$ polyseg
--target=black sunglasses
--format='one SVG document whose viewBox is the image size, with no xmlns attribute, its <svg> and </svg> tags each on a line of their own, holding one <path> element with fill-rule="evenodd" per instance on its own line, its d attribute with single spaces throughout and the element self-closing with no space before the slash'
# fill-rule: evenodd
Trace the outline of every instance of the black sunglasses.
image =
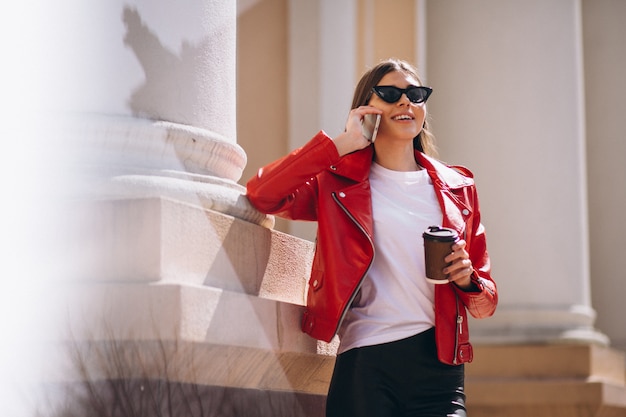
<svg viewBox="0 0 626 417">
<path fill-rule="evenodd" d="M 406 94 L 407 98 L 413 103 L 417 104 L 425 102 L 433 91 L 432 88 L 423 86 L 410 86 L 405 89 L 403 89 L 393 86 L 374 86 L 373 89 L 377 96 L 388 103 L 395 103 L 401 98 L 402 94 Z"/>
</svg>

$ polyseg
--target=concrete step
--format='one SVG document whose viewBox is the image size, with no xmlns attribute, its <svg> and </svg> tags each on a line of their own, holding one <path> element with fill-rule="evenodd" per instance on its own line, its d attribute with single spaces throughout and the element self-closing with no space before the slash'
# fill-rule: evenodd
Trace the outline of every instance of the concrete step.
<svg viewBox="0 0 626 417">
<path fill-rule="evenodd" d="M 558 378 L 571 378 L 605 382 L 620 385 L 626 385 L 625 371 L 626 367 L 625 353 L 608 347 L 593 345 L 564 345 L 514 345 L 492 346 L 475 346 L 475 352 L 474 361 L 466 367 L 468 377 L 526 378 L 531 379 L 559 377 Z"/>
<path fill-rule="evenodd" d="M 475 361 L 466 367 L 467 374 L 466 387 L 468 398 L 468 410 L 472 417 L 493 417 L 497 416 L 520 417 L 626 417 L 626 402 L 625 359 L 624 353 L 610 348 L 593 345 L 531 345 L 525 346 L 512 345 L 508 346 L 476 346 Z"/>
</svg>

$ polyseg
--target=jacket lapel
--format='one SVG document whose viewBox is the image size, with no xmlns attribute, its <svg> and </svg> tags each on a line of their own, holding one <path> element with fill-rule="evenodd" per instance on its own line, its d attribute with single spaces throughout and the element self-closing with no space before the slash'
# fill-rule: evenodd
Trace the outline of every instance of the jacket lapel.
<svg viewBox="0 0 626 417">
<path fill-rule="evenodd" d="M 416 152 L 416 160 L 427 170 L 432 181 L 444 216 L 442 226 L 454 229 L 462 235 L 465 230 L 466 220 L 472 213 L 472 207 L 468 206 L 463 198 L 464 188 L 474 184 L 473 179 L 463 175 L 454 169 L 442 163 L 419 152 Z"/>
<path fill-rule="evenodd" d="M 345 156 L 334 166 L 329 169 L 335 174 L 339 180 L 335 192 L 336 197 L 339 203 L 347 210 L 349 214 L 363 229 L 370 237 L 373 236 L 373 219 L 371 201 L 371 195 L 369 179 L 369 173 L 373 157 L 373 147 L 371 146 L 364 149 Z"/>
</svg>

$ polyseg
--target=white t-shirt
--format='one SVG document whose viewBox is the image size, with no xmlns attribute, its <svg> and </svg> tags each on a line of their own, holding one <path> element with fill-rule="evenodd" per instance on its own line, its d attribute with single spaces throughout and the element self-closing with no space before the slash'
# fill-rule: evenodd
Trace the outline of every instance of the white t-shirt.
<svg viewBox="0 0 626 417">
<path fill-rule="evenodd" d="M 398 340 L 415 335 L 434 326 L 434 284 L 426 282 L 424 269 L 423 232 L 429 226 L 442 224 L 442 213 L 431 180 L 426 170 L 406 172 L 392 171 L 373 162 L 370 174 L 374 227 L 375 254 L 372 266 L 362 284 L 361 289 L 346 316 L 339 332 L 340 342 L 339 353 L 358 347 L 379 344 Z"/>
</svg>

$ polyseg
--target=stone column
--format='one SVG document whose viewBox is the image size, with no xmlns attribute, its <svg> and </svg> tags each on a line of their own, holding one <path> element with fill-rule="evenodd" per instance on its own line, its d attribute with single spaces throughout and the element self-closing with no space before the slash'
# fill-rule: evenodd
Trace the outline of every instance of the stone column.
<svg viewBox="0 0 626 417">
<path fill-rule="evenodd" d="M 236 5 L 230 2 L 215 0 L 187 7 L 161 2 L 152 3 L 115 1 L 93 8 L 78 2 L 72 5 L 63 43 L 69 46 L 64 58 L 74 63 L 62 76 L 73 89 L 57 94 L 67 96 L 67 108 L 77 117 L 70 124 L 77 128 L 72 148 L 76 150 L 75 162 L 82 167 L 106 167 L 106 170 L 90 169 L 91 175 L 78 193 L 101 197 L 128 197 L 167 196 L 258 223 L 268 222 L 247 206 L 240 197 L 244 188 L 236 184 L 246 163 L 246 153 L 236 144 Z"/>
<path fill-rule="evenodd" d="M 622 267 L 622 260 L 626 247 L 623 237 L 626 233 L 626 222 L 619 220 L 626 209 L 626 194 L 623 190 L 626 183 L 626 143 L 623 139 L 623 116 L 626 112 L 626 102 L 623 98 L 626 88 L 626 49 L 623 44 L 626 37 L 626 26 L 622 23 L 626 17 L 626 3 L 613 0 L 583 0 L 583 14 L 585 70 L 585 90 L 587 133 L 587 148 L 591 252 L 592 299 L 598 312 L 598 326 L 606 332 L 614 346 L 626 351 L 626 328 L 623 321 L 623 301 L 626 297 L 625 274 Z"/>
<path fill-rule="evenodd" d="M 427 3 L 427 81 L 435 90 L 429 105 L 442 159 L 450 163 L 468 165 L 475 172 L 493 267 L 501 297 L 496 315 L 488 320 L 472 323 L 474 342 L 589 342 L 607 344 L 608 338 L 594 329 L 595 314 L 590 297 L 589 245 L 585 151 L 585 126 L 580 3 L 576 0 L 505 2 L 481 0 L 463 2 L 434 0 Z"/>
</svg>

